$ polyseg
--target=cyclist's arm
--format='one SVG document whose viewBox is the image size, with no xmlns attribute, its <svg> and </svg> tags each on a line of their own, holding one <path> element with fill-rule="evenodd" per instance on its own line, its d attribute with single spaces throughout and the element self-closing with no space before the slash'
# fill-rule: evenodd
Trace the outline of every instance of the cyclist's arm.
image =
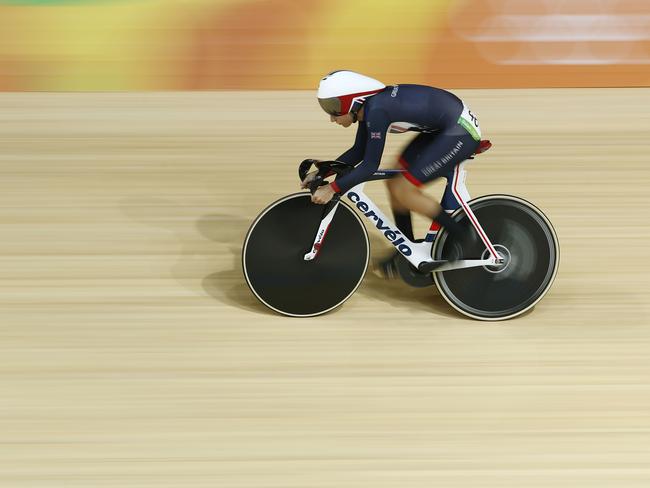
<svg viewBox="0 0 650 488">
<path fill-rule="evenodd" d="M 374 173 L 379 166 L 384 148 L 386 136 L 390 122 L 385 113 L 381 112 L 373 112 L 369 119 L 362 124 L 366 127 L 366 132 L 365 151 L 363 157 L 363 162 L 348 174 L 339 178 L 331 184 L 333 189 L 337 192 L 343 194 L 351 188 L 364 181 Z"/>
<path fill-rule="evenodd" d="M 351 164 L 358 164 L 363 158 L 367 132 L 365 123 L 359 123 L 355 139 L 354 145 L 349 149 L 337 158 L 337 160 L 343 162 Z"/>
</svg>

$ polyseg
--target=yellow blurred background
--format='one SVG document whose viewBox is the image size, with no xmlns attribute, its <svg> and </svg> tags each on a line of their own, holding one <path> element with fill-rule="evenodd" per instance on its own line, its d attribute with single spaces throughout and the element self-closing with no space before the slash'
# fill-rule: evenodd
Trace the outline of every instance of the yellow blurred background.
<svg viewBox="0 0 650 488">
<path fill-rule="evenodd" d="M 415 82 L 455 88 L 525 87 L 650 86 L 650 2 L 646 0 L 595 1 L 591 0 L 415 0 L 405 3 L 383 0 L 108 0 L 0 0 L 0 90 L 89 91 L 104 90 L 307 89 L 313 89 L 322 75 L 334 69 L 354 69 L 391 82 Z"/>
</svg>

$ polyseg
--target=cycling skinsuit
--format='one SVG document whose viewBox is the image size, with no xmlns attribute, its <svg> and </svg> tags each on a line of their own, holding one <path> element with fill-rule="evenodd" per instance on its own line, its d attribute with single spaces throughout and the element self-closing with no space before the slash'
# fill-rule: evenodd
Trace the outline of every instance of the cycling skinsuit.
<svg viewBox="0 0 650 488">
<path fill-rule="evenodd" d="M 361 163 L 350 173 L 339 178 L 332 184 L 335 191 L 342 193 L 368 179 L 379 166 L 388 132 L 398 133 L 409 131 L 421 132 L 407 145 L 400 158 L 400 162 L 408 171 L 403 175 L 414 184 L 419 186 L 438 177 L 446 174 L 458 164 L 472 155 L 478 147 L 481 136 L 480 128 L 475 116 L 458 97 L 444 90 L 426 86 L 405 84 L 389 86 L 381 92 L 367 99 L 364 105 L 364 120 L 359 122 L 354 146 L 336 159 L 351 164 Z"/>
</svg>

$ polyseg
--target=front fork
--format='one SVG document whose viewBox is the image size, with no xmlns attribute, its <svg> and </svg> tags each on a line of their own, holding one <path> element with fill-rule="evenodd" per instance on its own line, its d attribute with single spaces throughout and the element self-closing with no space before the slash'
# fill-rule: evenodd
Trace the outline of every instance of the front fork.
<svg viewBox="0 0 650 488">
<path fill-rule="evenodd" d="M 340 202 L 340 196 L 336 194 L 331 201 L 326 204 L 323 211 L 323 216 L 310 252 L 304 255 L 304 261 L 310 261 L 316 258 L 320 251 L 323 242 Z"/>
</svg>

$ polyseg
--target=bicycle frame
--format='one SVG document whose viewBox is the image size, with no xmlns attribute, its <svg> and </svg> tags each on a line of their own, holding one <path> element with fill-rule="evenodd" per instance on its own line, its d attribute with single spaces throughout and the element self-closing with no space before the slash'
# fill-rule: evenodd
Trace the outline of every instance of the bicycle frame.
<svg viewBox="0 0 650 488">
<path fill-rule="evenodd" d="M 428 238 L 423 242 L 414 242 L 402 235 L 395 225 L 363 191 L 365 184 L 369 181 L 392 178 L 397 174 L 402 173 L 406 170 L 381 170 L 376 172 L 366 181 L 348 190 L 344 195 L 374 226 L 414 267 L 418 268 L 420 264 L 434 261 L 431 257 L 432 248 L 435 239 Z M 491 266 L 501 263 L 503 258 L 496 251 L 468 204 L 469 196 L 464 186 L 458 187 L 459 175 L 464 173 L 464 161 L 455 168 L 456 173 L 453 184 L 452 191 L 484 244 L 489 253 L 489 257 L 482 259 L 472 259 L 444 262 L 434 271 L 442 271 L 483 266 Z M 311 251 L 304 256 L 305 261 L 309 261 L 316 258 L 327 234 L 328 229 L 341 200 L 337 199 L 326 211 L 322 219 L 314 240 Z M 427 237 L 432 237 L 430 232 Z"/>
</svg>

